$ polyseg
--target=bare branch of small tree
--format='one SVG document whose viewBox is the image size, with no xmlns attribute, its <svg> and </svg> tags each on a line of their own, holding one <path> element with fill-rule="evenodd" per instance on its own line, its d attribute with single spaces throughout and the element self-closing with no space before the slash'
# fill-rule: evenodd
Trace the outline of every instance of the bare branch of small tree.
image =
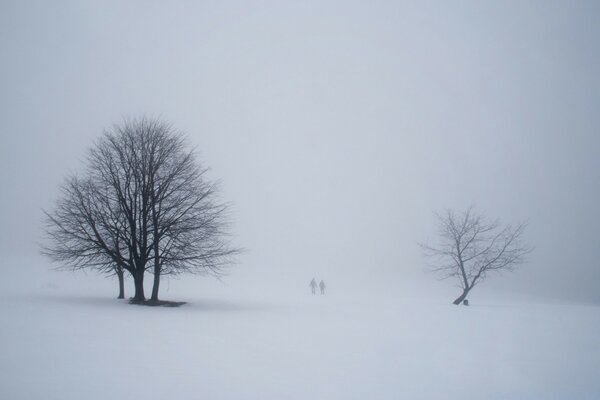
<svg viewBox="0 0 600 400">
<path fill-rule="evenodd" d="M 432 261 L 431 270 L 437 274 L 442 279 L 456 279 L 462 289 L 462 294 L 455 300 L 453 304 L 461 304 L 473 288 L 487 278 L 491 272 L 511 271 L 517 266 L 526 261 L 526 256 L 533 251 L 532 247 L 523 242 L 523 235 L 526 224 L 522 223 L 514 227 L 510 226 L 502 226 L 498 220 L 490 221 L 470 207 L 465 211 L 459 214 L 449 209 L 443 214 L 436 214 L 439 224 L 439 240 L 436 245 L 420 244 L 425 256 Z"/>
</svg>

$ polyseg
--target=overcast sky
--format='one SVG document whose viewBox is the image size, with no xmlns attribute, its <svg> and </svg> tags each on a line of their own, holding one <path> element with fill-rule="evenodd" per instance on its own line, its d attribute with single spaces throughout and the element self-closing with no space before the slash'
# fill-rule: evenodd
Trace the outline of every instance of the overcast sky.
<svg viewBox="0 0 600 400">
<path fill-rule="evenodd" d="M 481 212 L 510 224 L 529 219 L 527 238 L 537 249 L 517 273 L 500 278 L 498 286 L 559 298 L 600 301 L 600 9 L 597 2 L 552 1 L 502 2 L 290 2 L 28 1 L 0 1 L 0 262 L 5 269 L 17 268 L 19 261 L 37 257 L 43 208 L 50 209 L 66 174 L 80 170 L 84 153 L 103 129 L 125 117 L 160 116 L 187 134 L 214 178 L 222 181 L 222 199 L 233 203 L 235 243 L 247 249 L 230 277 L 254 284 L 307 284 L 313 275 L 335 285 L 400 285 L 434 278 L 423 274 L 425 263 L 416 242 L 435 238 L 433 211 L 475 205 Z"/>
</svg>

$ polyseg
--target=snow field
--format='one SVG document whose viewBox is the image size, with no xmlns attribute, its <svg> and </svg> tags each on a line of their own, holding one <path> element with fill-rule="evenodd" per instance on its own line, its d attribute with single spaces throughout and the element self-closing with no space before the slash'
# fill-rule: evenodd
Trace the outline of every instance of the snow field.
<svg viewBox="0 0 600 400">
<path fill-rule="evenodd" d="M 128 399 L 139 396 L 145 399 L 483 399 L 600 399 L 600 308 L 595 306 L 523 303 L 517 304 L 476 304 L 466 308 L 436 301 L 384 298 L 353 299 L 336 295 L 263 298 L 234 297 L 229 294 L 183 298 L 191 303 L 175 309 L 134 306 L 99 293 L 91 294 L 47 292 L 2 297 L 1 322 L 0 399 Z"/>
</svg>

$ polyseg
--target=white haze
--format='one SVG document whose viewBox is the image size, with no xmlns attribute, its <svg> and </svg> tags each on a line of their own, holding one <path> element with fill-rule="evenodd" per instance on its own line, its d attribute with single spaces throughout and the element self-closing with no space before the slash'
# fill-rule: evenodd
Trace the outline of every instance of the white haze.
<svg viewBox="0 0 600 400">
<path fill-rule="evenodd" d="M 600 7 L 595 2 L 537 1 L 466 2 L 308 1 L 301 2 L 0 1 L 0 399 L 206 398 L 211 399 L 534 399 L 589 399 L 600 398 L 599 307 L 600 299 L 600 156 Z M 245 249 L 222 281 L 200 276 L 162 279 L 161 298 L 190 302 L 178 309 L 137 307 L 117 300 L 117 281 L 91 272 L 57 272 L 39 253 L 43 209 L 51 210 L 65 175 L 81 170 L 86 149 L 111 124 L 142 115 L 164 118 L 185 134 L 214 179 L 221 182 L 221 200 L 231 203 L 233 243 Z M 449 304 L 459 293 L 455 285 L 427 273 L 418 242 L 436 239 L 434 211 L 471 206 L 506 223 L 529 222 L 525 237 L 536 249 L 516 272 L 493 277 L 472 291 L 469 308 Z M 310 296 L 308 284 L 312 277 L 327 283 L 326 296 Z M 132 283 L 127 281 L 126 296 L 132 296 Z"/>
<path fill-rule="evenodd" d="M 14 2 L 0 4 L 0 83 L 0 185 L 0 252 L 3 260 L 36 257 L 43 209 L 51 208 L 64 175 L 81 168 L 84 151 L 103 129 L 127 116 L 161 116 L 187 134 L 214 178 L 222 181 L 222 199 L 233 203 L 235 242 L 246 249 L 229 281 L 264 287 L 304 285 L 314 274 L 338 286 L 393 291 L 396 287 L 430 283 L 417 242 L 433 238 L 436 226 L 431 211 L 475 204 L 481 211 L 510 223 L 529 219 L 527 238 L 537 248 L 520 272 L 491 281 L 477 290 L 513 291 L 569 300 L 598 301 L 600 214 L 597 204 L 600 185 L 599 82 L 598 6 L 583 2 L 502 2 L 494 3 L 282 2 Z M 40 269 L 47 269 L 46 262 L 39 258 Z"/>
</svg>

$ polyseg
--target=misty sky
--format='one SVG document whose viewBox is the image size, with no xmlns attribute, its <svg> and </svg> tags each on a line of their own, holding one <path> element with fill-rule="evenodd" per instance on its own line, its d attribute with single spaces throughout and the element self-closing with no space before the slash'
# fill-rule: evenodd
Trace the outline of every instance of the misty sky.
<svg viewBox="0 0 600 400">
<path fill-rule="evenodd" d="M 17 269 L 19 259 L 37 258 L 43 209 L 51 209 L 64 176 L 81 168 L 85 151 L 104 128 L 129 116 L 160 116 L 187 134 L 214 178 L 221 180 L 222 199 L 233 203 L 235 242 L 246 249 L 230 278 L 255 284 L 306 284 L 314 274 L 336 284 L 393 286 L 435 278 L 423 274 L 425 262 L 416 243 L 435 237 L 436 227 L 432 211 L 476 205 L 479 210 L 508 223 L 530 220 L 526 238 L 537 248 L 520 270 L 497 281 L 498 287 L 567 299 L 600 301 L 600 7 L 595 2 L 553 1 L 527 2 L 263 2 L 135 1 L 61 2 L 1 1 L 0 12 L 0 267 Z"/>
</svg>

